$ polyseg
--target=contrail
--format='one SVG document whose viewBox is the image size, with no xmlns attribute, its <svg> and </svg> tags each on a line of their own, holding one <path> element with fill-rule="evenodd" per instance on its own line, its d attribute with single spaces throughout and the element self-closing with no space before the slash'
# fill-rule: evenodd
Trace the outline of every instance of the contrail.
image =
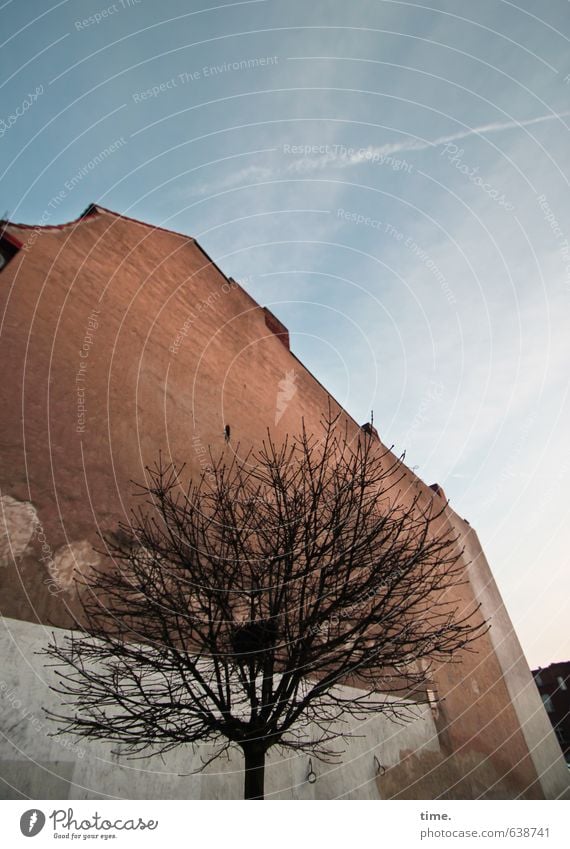
<svg viewBox="0 0 570 849">
<path fill-rule="evenodd" d="M 567 111 L 518 121 L 490 123 L 448 135 L 439 137 L 434 140 L 423 140 L 415 139 L 378 146 L 369 146 L 349 155 L 345 155 L 331 151 L 319 157 L 304 158 L 290 165 L 287 170 L 294 171 L 303 171 L 323 168 L 332 161 L 337 162 L 342 167 L 348 167 L 368 162 L 372 159 L 377 161 L 387 156 L 397 153 L 435 148 L 448 143 L 458 141 L 472 136 L 499 132 L 515 129 L 570 116 L 570 111 Z"/>
<path fill-rule="evenodd" d="M 285 169 L 251 166 L 226 177 L 221 182 L 205 184 L 197 187 L 190 194 L 204 195 L 234 187 L 249 179 L 254 183 L 277 178 L 286 174 L 297 173 L 305 173 L 322 169 L 332 163 L 341 168 L 356 166 L 370 161 L 381 162 L 383 158 L 404 152 L 411 152 L 438 147 L 451 142 L 459 141 L 474 135 L 481 135 L 517 129 L 570 116 L 570 111 L 566 111 L 518 121 L 488 123 L 480 126 L 439 137 L 433 140 L 414 139 L 377 146 L 370 145 L 349 154 L 338 150 L 342 145 L 330 145 L 331 150 L 318 156 L 305 156 L 290 163 Z"/>
<path fill-rule="evenodd" d="M 404 147 L 401 149 L 423 149 L 431 147 L 436 147 L 451 142 L 469 137 L 474 135 L 497 132 L 528 126 L 543 122 L 570 116 L 570 111 L 565 112 L 540 116 L 522 121 L 502 122 L 504 123 L 497 122 L 488 124 L 446 136 L 443 136 L 435 140 L 423 142 L 422 141 L 404 142 L 400 144 L 404 145 L 410 145 L 410 147 Z"/>
</svg>

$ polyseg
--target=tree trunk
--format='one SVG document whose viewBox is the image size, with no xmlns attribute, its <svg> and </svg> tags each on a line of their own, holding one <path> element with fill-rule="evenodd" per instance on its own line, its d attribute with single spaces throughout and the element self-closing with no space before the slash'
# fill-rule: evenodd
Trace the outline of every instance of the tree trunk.
<svg viewBox="0 0 570 849">
<path fill-rule="evenodd" d="M 265 748 L 257 742 L 242 744 L 245 761 L 244 799 L 251 799 L 264 800 L 264 784 Z"/>
</svg>

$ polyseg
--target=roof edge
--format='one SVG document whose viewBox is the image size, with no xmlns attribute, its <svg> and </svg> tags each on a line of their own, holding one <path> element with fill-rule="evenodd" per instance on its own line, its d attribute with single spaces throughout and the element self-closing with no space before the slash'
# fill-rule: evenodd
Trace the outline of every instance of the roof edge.
<svg viewBox="0 0 570 849">
<path fill-rule="evenodd" d="M 15 222 L 10 219 L 0 219 L 0 230 L 3 231 L 10 227 L 18 229 L 33 230 L 60 230 L 78 224 L 86 218 L 98 212 L 99 208 L 94 204 L 90 204 L 78 218 L 69 221 L 54 225 L 46 224 L 28 224 L 19 222 Z"/>
<path fill-rule="evenodd" d="M 75 219 L 53 225 L 47 224 L 28 224 L 15 222 L 9 219 L 0 219 L 0 228 L 12 227 L 20 229 L 45 230 L 60 230 L 80 223 L 94 215 L 103 213 L 119 219 L 135 223 L 142 226 L 179 236 L 193 242 L 197 241 L 192 236 L 131 217 L 107 208 L 95 203 L 90 203 L 82 213 Z"/>
</svg>

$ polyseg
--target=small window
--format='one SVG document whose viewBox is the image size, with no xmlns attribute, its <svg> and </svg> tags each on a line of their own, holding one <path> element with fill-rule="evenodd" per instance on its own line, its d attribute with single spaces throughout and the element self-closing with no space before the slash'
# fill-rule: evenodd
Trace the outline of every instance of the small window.
<svg viewBox="0 0 570 849">
<path fill-rule="evenodd" d="M 554 711 L 554 707 L 553 707 L 551 699 L 549 695 L 543 694 L 542 696 L 542 700 L 545 708 L 548 713 L 553 713 Z"/>
<path fill-rule="evenodd" d="M 560 690 L 567 690 L 567 686 L 565 680 L 562 676 L 558 676 L 557 678 L 558 684 Z"/>
<path fill-rule="evenodd" d="M 533 672 L 536 685 L 539 687 L 541 686 L 543 682 L 539 671 L 535 673 L 534 674 Z"/>
<path fill-rule="evenodd" d="M 566 742 L 564 730 L 560 725 L 559 725 L 554 728 L 557 737 L 560 744 L 564 745 Z"/>
<path fill-rule="evenodd" d="M 0 234 L 0 271 L 3 269 L 18 251 L 20 247 L 19 243 L 12 239 L 7 233 Z"/>
</svg>

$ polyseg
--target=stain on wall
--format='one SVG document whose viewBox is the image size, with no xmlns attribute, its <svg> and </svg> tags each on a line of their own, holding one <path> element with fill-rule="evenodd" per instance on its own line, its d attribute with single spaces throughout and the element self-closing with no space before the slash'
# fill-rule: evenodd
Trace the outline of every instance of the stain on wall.
<svg viewBox="0 0 570 849">
<path fill-rule="evenodd" d="M 18 560 L 27 550 L 31 540 L 39 525 L 39 521 L 36 510 L 31 502 L 22 502 L 9 495 L 1 495 L 0 500 L 0 567 L 11 565 L 14 560 Z"/>
</svg>

